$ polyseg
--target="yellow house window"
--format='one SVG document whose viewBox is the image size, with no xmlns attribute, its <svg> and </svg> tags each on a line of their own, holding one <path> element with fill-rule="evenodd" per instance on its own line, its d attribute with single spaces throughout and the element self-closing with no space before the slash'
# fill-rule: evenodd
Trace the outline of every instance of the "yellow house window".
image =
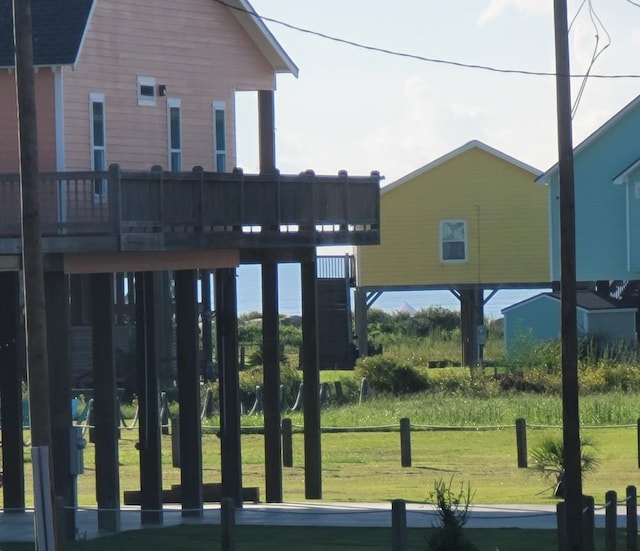
<svg viewBox="0 0 640 551">
<path fill-rule="evenodd" d="M 458 262 L 467 260 L 467 234 L 466 221 L 457 219 L 440 220 L 440 241 L 441 261 L 448 262 Z"/>
</svg>

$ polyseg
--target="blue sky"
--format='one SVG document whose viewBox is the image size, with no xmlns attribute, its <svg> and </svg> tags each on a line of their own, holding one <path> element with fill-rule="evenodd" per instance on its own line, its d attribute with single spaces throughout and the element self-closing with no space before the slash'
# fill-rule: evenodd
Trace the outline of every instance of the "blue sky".
<svg viewBox="0 0 640 551">
<path fill-rule="evenodd" d="M 310 168 L 318 173 L 333 174 L 344 168 L 352 174 L 365 174 L 378 169 L 389 183 L 475 138 L 543 171 L 556 162 L 555 83 L 553 77 L 500 74 L 402 58 L 344 45 L 266 22 L 277 39 L 301 70 L 298 80 L 290 75 L 279 76 L 276 97 L 276 142 L 278 166 L 282 172 L 295 173 Z M 301 27 L 369 45 L 427 57 L 502 68 L 544 72 L 554 71 L 553 0 L 251 0 L 257 13 Z M 599 74 L 640 74 L 640 8 L 628 0 L 569 1 L 570 20 L 576 16 L 570 35 L 573 74 L 586 72 L 598 39 L 598 49 L 612 41 L 597 59 L 591 72 Z M 574 144 L 578 143 L 640 93 L 640 79 L 592 79 L 587 80 L 574 121 Z M 257 170 L 255 97 L 239 93 L 238 164 L 248 171 Z M 578 95 L 581 79 L 572 81 L 573 97 Z"/>
</svg>

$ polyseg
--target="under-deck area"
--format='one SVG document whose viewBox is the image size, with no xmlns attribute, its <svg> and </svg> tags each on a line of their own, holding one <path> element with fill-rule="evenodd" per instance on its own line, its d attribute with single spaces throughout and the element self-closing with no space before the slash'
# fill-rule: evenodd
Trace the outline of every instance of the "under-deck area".
<svg viewBox="0 0 640 551">
<path fill-rule="evenodd" d="M 114 324 L 118 274 L 128 273 L 135 305 L 135 373 L 139 411 L 140 495 L 142 524 L 162 524 L 163 486 L 160 441 L 158 369 L 163 343 L 160 325 L 170 323 L 175 328 L 176 372 L 180 418 L 181 491 L 183 516 L 203 516 L 202 457 L 200 427 L 200 294 L 204 273 L 213 272 L 215 307 L 215 360 L 218 364 L 221 411 L 221 494 L 242 506 L 242 468 L 238 363 L 236 266 L 247 261 L 262 266 L 265 468 L 266 502 L 282 502 L 282 478 L 279 361 L 278 262 L 300 262 L 301 270 L 303 344 L 301 354 L 304 387 L 305 493 L 310 500 L 322 498 L 320 435 L 317 266 L 316 245 L 376 244 L 379 240 L 379 174 L 356 178 L 343 173 L 336 176 L 319 176 L 309 172 L 298 175 L 191 172 L 125 171 L 114 165 L 106 172 L 41 174 L 41 213 L 45 270 L 53 471 L 56 494 L 67 511 L 60 522 L 69 538 L 75 533 L 74 484 L 70 470 L 71 436 L 71 367 L 69 347 L 73 302 L 69 276 L 81 274 L 86 282 L 84 294 L 91 330 L 96 492 L 99 531 L 112 532 L 120 530 L 121 489 L 119 483 L 117 423 L 118 414 Z M 18 175 L 0 174 L 0 301 L 0 363 L 3 367 L 0 383 L 5 509 L 25 510 L 22 428 L 22 387 L 25 373 L 21 291 L 20 189 Z"/>
</svg>

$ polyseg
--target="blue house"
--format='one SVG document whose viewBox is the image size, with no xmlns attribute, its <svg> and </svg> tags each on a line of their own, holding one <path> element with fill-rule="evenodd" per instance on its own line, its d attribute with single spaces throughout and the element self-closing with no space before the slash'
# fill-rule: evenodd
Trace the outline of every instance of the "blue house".
<svg viewBox="0 0 640 551">
<path fill-rule="evenodd" d="M 574 152 L 576 240 L 576 277 L 579 282 L 599 282 L 600 287 L 610 282 L 612 293 L 623 282 L 640 279 L 640 140 L 640 95 L 577 146 Z M 560 281 L 560 234 L 558 165 L 556 164 L 538 178 L 536 182 L 550 185 L 550 251 L 551 281 Z"/>
<path fill-rule="evenodd" d="M 599 336 L 610 342 L 636 343 L 637 310 L 640 305 L 640 140 L 640 95 L 574 148 L 576 264 L 576 277 L 579 289 L 578 296 L 578 332 L 583 336 L 590 335 Z M 542 340 L 560 337 L 560 297 L 551 293 L 544 293 L 503 310 L 505 322 L 505 343 L 507 353 L 521 337 Z M 557 282 L 561 279 L 560 242 L 559 167 L 557 163 L 535 180 L 549 186 L 550 252 L 550 281 Z"/>
<path fill-rule="evenodd" d="M 561 327 L 561 296 L 557 293 L 542 293 L 503 309 L 505 349 L 508 355 L 516 351 L 522 340 L 526 345 L 538 342 L 559 339 Z M 633 346 L 636 340 L 635 325 L 636 308 L 622 308 L 612 300 L 601 296 L 592 291 L 582 290 L 577 292 L 577 328 L 580 337 L 595 337 L 601 342 L 616 345 Z"/>
</svg>

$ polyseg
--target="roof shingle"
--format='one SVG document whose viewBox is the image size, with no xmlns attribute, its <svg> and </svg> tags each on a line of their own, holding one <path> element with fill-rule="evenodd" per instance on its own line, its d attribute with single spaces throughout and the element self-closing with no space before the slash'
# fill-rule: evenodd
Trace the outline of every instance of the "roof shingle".
<svg viewBox="0 0 640 551">
<path fill-rule="evenodd" d="M 45 66 L 70 65 L 76 62 L 82 40 L 89 18 L 94 0 L 31 0 L 32 24 L 34 51 L 34 66 Z M 15 63 L 14 54 L 12 0 L 0 0 L 0 67 L 13 67 Z"/>
</svg>

